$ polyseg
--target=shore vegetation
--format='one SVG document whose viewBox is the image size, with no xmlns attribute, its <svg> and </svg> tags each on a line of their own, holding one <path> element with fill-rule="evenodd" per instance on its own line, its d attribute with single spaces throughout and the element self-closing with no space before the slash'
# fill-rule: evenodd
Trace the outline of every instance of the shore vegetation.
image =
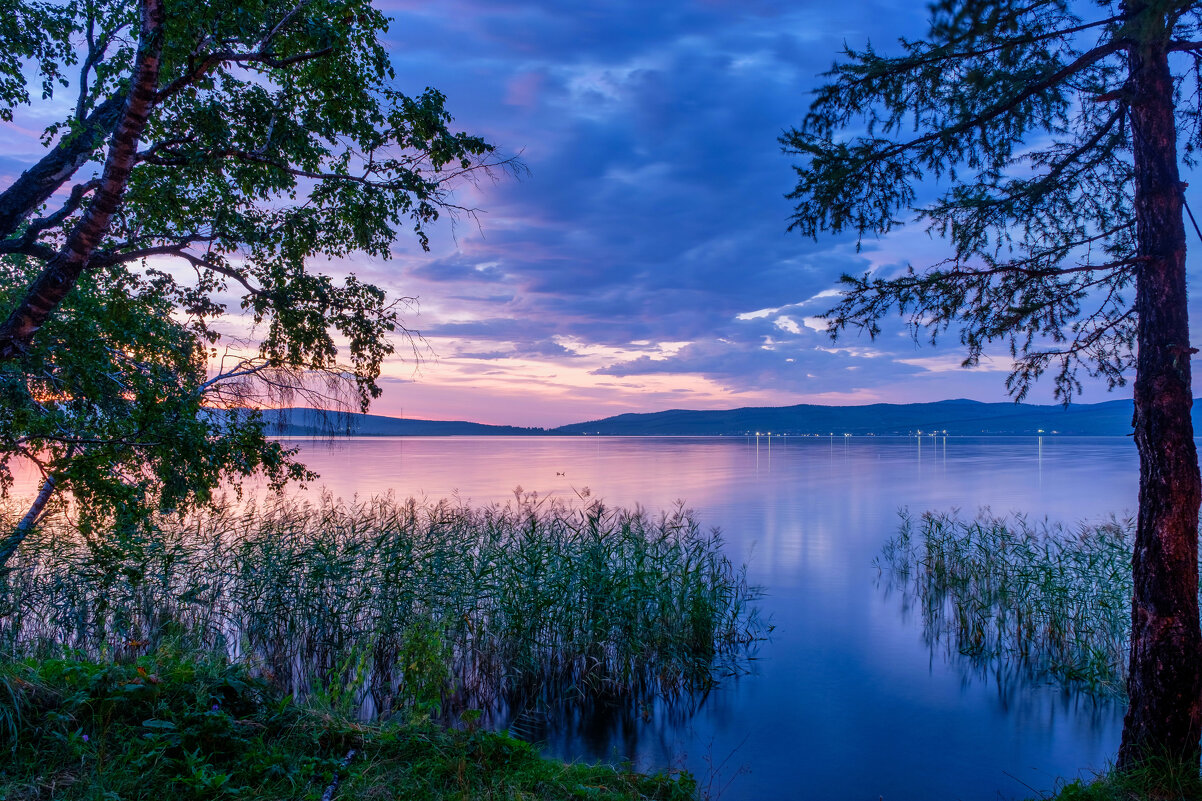
<svg viewBox="0 0 1202 801">
<path fill-rule="evenodd" d="M 754 606 L 758 591 L 723 553 L 720 533 L 703 530 L 692 513 L 682 507 L 657 516 L 591 501 L 570 505 L 521 493 L 509 504 L 475 507 L 454 502 L 422 503 L 385 497 L 345 502 L 326 497 L 312 503 L 275 499 L 176 516 L 161 515 L 98 533 L 62 518 L 37 530 L 0 580 L 0 647 L 16 657 L 82 657 L 102 662 L 120 662 L 153 653 L 167 641 L 183 641 L 193 650 L 235 660 L 295 699 L 314 698 L 363 719 L 421 712 L 446 720 L 473 709 L 491 724 L 533 708 L 542 711 L 601 702 L 634 705 L 704 694 L 720 677 L 747 669 L 749 650 L 766 630 Z"/>
<path fill-rule="evenodd" d="M 380 798 L 441 799 L 578 799 L 683 801 L 695 797 L 695 784 L 687 774 L 642 775 L 625 766 L 570 765 L 540 757 L 531 744 L 474 726 L 447 728 L 420 716 L 388 722 L 361 722 L 321 703 L 299 703 L 247 669 L 216 655 L 200 655 L 166 641 L 155 650 L 136 658 L 100 662 L 75 658 L 11 661 L 0 666 L 0 742 L 6 757 L 0 767 L 0 798 L 15 801 L 42 799 L 218 799 L 222 798 L 375 800 Z"/>
</svg>

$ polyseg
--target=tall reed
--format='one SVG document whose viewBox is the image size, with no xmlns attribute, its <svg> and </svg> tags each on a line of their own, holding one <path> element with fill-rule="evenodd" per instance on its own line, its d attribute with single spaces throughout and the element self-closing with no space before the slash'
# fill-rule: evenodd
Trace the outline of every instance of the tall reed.
<svg viewBox="0 0 1202 801">
<path fill-rule="evenodd" d="M 757 592 L 722 553 L 719 533 L 703 531 L 690 511 L 679 508 L 654 518 L 643 510 L 612 509 L 599 502 L 570 505 L 520 495 L 510 504 L 473 508 L 455 502 L 421 503 L 383 497 L 346 503 L 326 497 L 314 503 L 275 499 L 239 508 L 228 506 L 179 518 L 160 516 L 150 527 L 99 533 L 74 529 L 59 519 L 28 540 L 12 571 L 0 579 L 0 644 L 11 652 L 51 654 L 69 650 L 100 657 L 147 652 L 169 635 L 249 662 L 286 689 L 373 715 L 413 708 L 442 714 L 472 707 L 488 710 L 569 699 L 621 698 L 629 701 L 704 689 L 720 671 L 734 669 L 760 630 L 754 606 Z"/>
<path fill-rule="evenodd" d="M 1004 660 L 1037 674 L 1047 674 L 1101 693 L 1121 693 L 1125 677 L 1130 622 L 1132 527 L 1130 520 L 1069 528 L 1045 521 L 1033 523 L 1023 516 L 997 517 L 984 513 L 973 521 L 952 513 L 923 513 L 915 534 L 913 518 L 904 513 L 899 534 L 885 546 L 878 564 L 889 571 L 891 584 L 904 590 L 907 600 L 917 601 L 926 634 L 933 646 L 944 642 L 979 663 Z"/>
</svg>

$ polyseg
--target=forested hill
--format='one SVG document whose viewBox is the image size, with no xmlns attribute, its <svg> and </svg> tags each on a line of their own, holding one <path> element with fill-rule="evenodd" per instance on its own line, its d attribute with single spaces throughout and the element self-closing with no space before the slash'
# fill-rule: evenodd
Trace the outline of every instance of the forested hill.
<svg viewBox="0 0 1202 801">
<path fill-rule="evenodd" d="M 310 408 L 290 408 L 266 413 L 270 433 L 283 436 L 428 436 L 515 435 L 544 434 L 544 429 L 489 425 L 463 421 L 437 421 L 393 418 L 385 416 L 353 413 L 332 416 Z"/>
<path fill-rule="evenodd" d="M 1038 405 L 950 400 L 932 403 L 853 406 L 800 405 L 784 407 L 754 407 L 717 411 L 674 410 L 641 414 L 628 414 L 549 429 L 489 425 L 463 421 L 433 421 L 354 414 L 331 420 L 313 409 L 295 408 L 269 414 L 271 433 L 287 436 L 340 436 L 603 435 L 653 436 L 658 435 L 740 435 L 762 433 L 797 435 L 900 435 L 937 431 L 959 436 L 1000 435 L 1033 435 L 1039 433 L 1069 435 L 1127 435 L 1131 433 L 1132 401 L 1116 400 L 1096 404 Z"/>
<path fill-rule="evenodd" d="M 720 411 L 696 411 L 676 410 L 647 414 L 627 414 L 553 429 L 555 434 L 648 435 L 742 435 L 754 432 L 796 435 L 898 435 L 937 431 L 960 436 L 985 435 L 1032 435 L 1040 432 L 1073 435 L 1126 435 L 1131 432 L 1132 404 L 1130 400 L 1115 400 L 1097 404 L 1039 405 L 1004 403 L 984 403 L 968 400 L 952 400 L 917 404 L 877 404 L 862 406 L 799 405 L 784 407 L 752 407 Z"/>
</svg>

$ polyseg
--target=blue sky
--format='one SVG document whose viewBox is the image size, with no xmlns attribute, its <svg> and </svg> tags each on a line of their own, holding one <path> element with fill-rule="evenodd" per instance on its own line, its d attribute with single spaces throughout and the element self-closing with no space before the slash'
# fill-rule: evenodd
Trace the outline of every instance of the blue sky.
<svg viewBox="0 0 1202 801">
<path fill-rule="evenodd" d="M 896 268 L 940 258 L 944 246 L 919 229 L 904 229 L 859 251 L 850 237 L 828 236 L 815 243 L 786 231 L 793 174 L 776 141 L 782 130 L 800 121 L 816 83 L 845 43 L 890 48 L 899 36 L 922 34 L 926 8 L 913 2 L 805 2 L 685 0 L 578 2 L 453 0 L 439 3 L 393 1 L 385 6 L 397 17 L 389 37 L 399 81 L 408 90 L 437 86 L 463 128 L 484 133 L 529 165 L 529 177 L 483 185 L 465 195 L 486 212 L 436 236 L 431 258 L 400 242 L 396 259 L 373 276 L 404 294 L 419 297 L 409 321 L 427 336 L 431 349 L 416 375 L 411 365 L 394 365 L 380 412 L 533 425 L 553 424 L 628 411 L 798 403 L 907 402 L 959 397 L 1004 401 L 1005 353 L 968 372 L 954 335 L 940 348 L 917 344 L 899 325 L 875 341 L 849 336 L 832 344 L 820 319 L 841 273 Z M 1029 401 L 1053 403 L 1050 382 L 1036 387 Z M 1084 402 L 1110 399 L 1104 387 L 1087 385 Z"/>
<path fill-rule="evenodd" d="M 904 229 L 858 249 L 848 236 L 829 236 L 815 242 L 787 232 L 793 173 L 776 137 L 801 120 L 815 86 L 845 43 L 891 49 L 900 35 L 922 35 L 925 5 L 906 1 L 782 2 L 775 0 L 382 0 L 395 20 L 387 37 L 400 88 L 414 94 L 431 85 L 444 92 L 458 125 L 521 157 L 530 173 L 462 187 L 458 200 L 482 211 L 434 230 L 430 254 L 402 236 L 388 261 L 360 260 L 347 267 L 398 296 L 417 299 L 404 320 L 425 336 L 415 352 L 402 346 L 386 370 L 384 395 L 373 410 L 383 414 L 527 425 L 553 425 L 631 411 L 816 403 L 910 402 L 962 397 L 1001 401 L 1009 360 L 1003 354 L 965 371 L 954 334 L 939 348 L 917 343 L 898 325 L 874 341 L 850 335 L 832 344 L 818 315 L 830 306 L 839 274 L 924 264 L 946 255 L 943 245 L 918 229 Z M 40 150 L 31 137 L 48 121 L 35 104 L 11 126 L 4 173 L 33 162 Z M 1035 388 L 1029 401 L 1053 403 L 1049 382 Z M 1105 388 L 1087 385 L 1085 402 L 1108 400 Z"/>
<path fill-rule="evenodd" d="M 959 370 L 957 352 L 918 348 L 899 328 L 875 343 L 853 337 L 832 345 L 817 315 L 828 308 L 838 275 L 939 253 L 923 232 L 904 232 L 858 252 L 848 236 L 809 241 L 786 231 L 793 174 L 776 141 L 782 130 L 799 122 L 820 73 L 828 69 L 844 42 L 885 41 L 922 30 L 922 8 L 911 3 L 653 2 L 455 2 L 438 4 L 395 2 L 386 6 L 396 17 L 389 41 L 402 87 L 415 91 L 429 84 L 445 92 L 458 123 L 521 155 L 531 173 L 466 193 L 485 213 L 437 236 L 431 259 L 400 242 L 397 259 L 373 277 L 420 301 L 409 321 L 427 337 L 432 350 L 416 377 L 395 366 L 380 411 L 426 417 L 435 401 L 444 415 L 522 424 L 550 424 L 626 411 L 815 402 L 905 401 L 960 396 L 1002 399 L 1005 361 L 971 373 Z"/>
</svg>

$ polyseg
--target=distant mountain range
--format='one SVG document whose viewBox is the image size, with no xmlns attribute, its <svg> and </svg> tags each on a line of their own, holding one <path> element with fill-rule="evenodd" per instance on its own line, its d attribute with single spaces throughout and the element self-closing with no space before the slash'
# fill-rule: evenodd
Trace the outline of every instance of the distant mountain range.
<svg viewBox="0 0 1202 801">
<path fill-rule="evenodd" d="M 310 408 L 290 408 L 266 413 L 270 433 L 285 436 L 460 436 L 483 435 L 518 435 L 547 434 L 545 429 L 490 425 L 461 421 L 436 421 L 396 418 L 378 415 L 351 413 L 334 415 Z"/>
<path fill-rule="evenodd" d="M 673 410 L 653 413 L 627 414 L 547 429 L 488 425 L 462 421 L 437 421 L 402 419 L 376 415 L 350 414 L 332 421 L 317 410 L 302 408 L 285 409 L 272 416 L 272 432 L 284 436 L 340 435 L 369 436 L 575 435 L 664 436 L 738 436 L 759 433 L 826 436 L 843 434 L 889 436 L 936 432 L 959 436 L 1056 434 L 1065 435 L 1127 435 L 1131 433 L 1132 401 L 1124 400 L 1062 406 L 980 402 L 961 399 L 930 403 L 847 406 L 798 405 L 783 407 L 751 407 L 718 411 Z"/>
</svg>

